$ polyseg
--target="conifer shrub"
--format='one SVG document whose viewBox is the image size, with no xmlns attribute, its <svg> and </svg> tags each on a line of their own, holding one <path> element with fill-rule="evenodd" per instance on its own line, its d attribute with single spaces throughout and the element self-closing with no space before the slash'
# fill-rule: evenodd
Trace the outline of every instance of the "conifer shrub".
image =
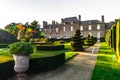
<svg viewBox="0 0 120 80">
<path fill-rule="evenodd" d="M 88 33 L 88 35 L 84 41 L 84 44 L 88 46 L 93 46 L 91 45 L 95 44 L 96 41 L 92 35 L 91 37 Z"/>
<path fill-rule="evenodd" d="M 82 37 L 80 31 L 81 30 L 76 30 L 74 36 L 72 38 L 71 47 L 72 45 L 72 50 L 75 51 L 83 51 L 83 41 L 81 37 Z"/>
</svg>

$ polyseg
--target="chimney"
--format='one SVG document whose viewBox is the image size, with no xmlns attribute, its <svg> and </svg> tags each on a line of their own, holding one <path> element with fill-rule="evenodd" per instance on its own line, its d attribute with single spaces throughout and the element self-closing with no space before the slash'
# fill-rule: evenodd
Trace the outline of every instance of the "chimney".
<svg viewBox="0 0 120 80">
<path fill-rule="evenodd" d="M 61 17 L 61 23 L 65 22 L 64 21 L 63 17 L 62 19 Z"/>
<path fill-rule="evenodd" d="M 78 20 L 81 21 L 81 15 L 78 15 Z"/>
<path fill-rule="evenodd" d="M 102 19 L 103 24 L 104 22 L 104 15 L 102 15 L 101 17 Z"/>
<path fill-rule="evenodd" d="M 45 28 L 48 24 L 46 21 L 43 21 L 43 27 Z"/>
</svg>

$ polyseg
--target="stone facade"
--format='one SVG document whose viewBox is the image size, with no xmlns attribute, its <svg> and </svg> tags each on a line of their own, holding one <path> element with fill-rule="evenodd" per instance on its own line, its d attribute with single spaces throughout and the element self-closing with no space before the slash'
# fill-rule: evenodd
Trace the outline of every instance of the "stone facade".
<svg viewBox="0 0 120 80">
<path fill-rule="evenodd" d="M 99 39 L 101 37 L 105 36 L 107 30 L 106 27 L 106 23 L 104 21 L 104 16 L 101 16 L 101 21 L 97 20 L 91 20 L 81 21 L 81 17 L 79 14 L 78 19 L 76 18 L 78 17 L 71 17 L 63 19 L 62 17 L 61 22 L 62 23 L 57 24 L 59 23 L 53 24 L 49 24 L 48 26 L 47 22 L 44 21 L 43 23 L 43 27 L 42 30 L 44 33 L 46 38 L 58 38 L 56 39 L 65 38 L 71 38 L 74 34 L 74 32 L 78 29 L 80 30 L 82 35 L 84 36 L 82 37 L 85 37 L 89 34 L 94 37 L 97 37 Z"/>
</svg>

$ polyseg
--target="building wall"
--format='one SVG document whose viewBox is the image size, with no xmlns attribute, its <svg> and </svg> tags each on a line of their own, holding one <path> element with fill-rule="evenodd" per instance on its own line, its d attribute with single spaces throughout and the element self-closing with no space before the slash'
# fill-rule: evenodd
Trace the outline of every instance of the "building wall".
<svg viewBox="0 0 120 80">
<path fill-rule="evenodd" d="M 95 37 L 100 37 L 98 36 L 102 37 L 105 36 L 106 31 L 105 28 L 105 23 L 104 22 L 98 23 L 94 23 L 82 24 L 78 24 L 81 22 L 77 21 L 79 22 L 71 23 L 61 23 L 56 26 L 52 25 L 50 25 L 47 27 L 43 27 L 42 31 L 44 32 L 45 36 L 45 37 L 50 38 L 58 38 L 56 39 L 65 38 L 71 38 L 74 34 L 74 32 L 78 29 L 81 30 L 81 31 L 81 35 L 82 33 L 83 37 L 85 37 L 89 34 L 91 34 L 91 36 Z M 100 28 L 101 29 L 96 29 L 99 27 L 97 27 L 99 24 Z M 81 29 L 81 26 L 83 26 L 83 30 L 82 31 Z M 89 31 L 89 26 L 91 26 L 91 28 Z M 56 28 L 58 28 L 58 30 L 56 33 Z"/>
</svg>

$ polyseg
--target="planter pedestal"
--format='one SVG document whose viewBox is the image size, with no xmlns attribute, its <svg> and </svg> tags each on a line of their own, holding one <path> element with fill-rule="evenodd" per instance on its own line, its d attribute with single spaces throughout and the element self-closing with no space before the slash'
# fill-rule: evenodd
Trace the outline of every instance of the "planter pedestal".
<svg viewBox="0 0 120 80">
<path fill-rule="evenodd" d="M 14 70 L 19 74 L 17 74 L 18 80 L 26 80 L 25 78 L 26 78 L 27 74 L 25 73 L 29 69 L 29 55 L 14 54 L 13 57 L 15 61 Z M 28 79 L 27 80 L 28 80 Z"/>
</svg>

